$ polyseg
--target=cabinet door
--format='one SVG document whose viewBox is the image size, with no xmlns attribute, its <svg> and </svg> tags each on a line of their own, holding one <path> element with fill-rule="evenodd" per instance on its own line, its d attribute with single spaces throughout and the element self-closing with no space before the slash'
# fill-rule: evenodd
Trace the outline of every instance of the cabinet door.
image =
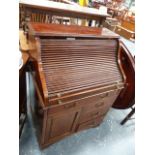
<svg viewBox="0 0 155 155">
<path fill-rule="evenodd" d="M 75 109 L 77 110 L 68 110 L 60 112 L 50 116 L 48 116 L 46 129 L 45 138 L 45 143 L 51 142 L 49 143 L 51 143 L 56 141 L 68 135 L 69 135 L 75 131 L 76 124 L 77 124 L 80 112 L 80 109 Z"/>
</svg>

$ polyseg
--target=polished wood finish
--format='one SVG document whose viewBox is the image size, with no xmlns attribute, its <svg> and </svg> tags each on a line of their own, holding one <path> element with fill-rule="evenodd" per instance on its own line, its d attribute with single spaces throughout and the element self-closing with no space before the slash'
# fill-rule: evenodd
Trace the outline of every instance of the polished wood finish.
<svg viewBox="0 0 155 155">
<path fill-rule="evenodd" d="M 132 40 L 136 39 L 135 38 L 135 32 L 130 30 L 118 25 L 117 27 L 116 25 L 115 32 L 116 33 L 122 36 L 127 39 Z"/>
<path fill-rule="evenodd" d="M 68 37 L 76 37 L 93 38 L 119 38 L 119 35 L 116 34 L 109 30 L 105 28 L 101 28 L 91 27 L 82 26 L 72 25 L 72 26 L 56 24 L 49 24 L 39 23 L 31 22 L 32 23 L 28 24 L 29 28 L 31 31 L 32 32 L 28 32 L 34 35 L 35 36 L 54 36 L 59 37 L 57 36 Z M 31 26 L 32 24 L 33 26 L 33 27 Z"/>
<path fill-rule="evenodd" d="M 52 143 L 53 142 L 73 133 L 74 133 L 76 126 L 76 124 L 78 120 L 80 114 L 80 110 L 82 109 L 75 108 L 70 110 L 69 108 L 69 111 L 66 107 L 66 109 L 63 113 L 62 111 L 55 114 L 49 115 L 47 121 L 46 133 L 45 137 L 45 141 L 48 142 Z"/>
<path fill-rule="evenodd" d="M 124 44 L 123 42 L 120 42 L 120 59 L 124 72 L 124 73 L 126 76 L 126 84 L 125 88 L 120 94 L 113 105 L 114 108 L 123 109 L 129 108 L 133 106 L 135 103 L 135 62 L 134 58 L 131 54 L 130 52 Z"/>
<path fill-rule="evenodd" d="M 38 100 L 36 111 L 38 117 L 41 121 L 40 126 L 40 135 L 41 137 L 40 144 L 42 148 L 47 146 L 63 138 L 64 137 L 85 129 L 99 125 L 123 88 L 126 82 L 126 77 L 123 71 L 122 65 L 118 59 L 120 56 L 119 36 L 103 28 L 89 28 L 85 27 L 44 24 L 29 23 L 29 28 L 28 40 L 29 48 L 29 52 L 32 63 L 30 70 L 34 70 L 35 73 L 31 72 L 32 74 Z"/>
<path fill-rule="evenodd" d="M 123 20 L 121 22 L 121 26 L 131 31 L 135 32 L 135 23 L 131 21 Z"/>
</svg>

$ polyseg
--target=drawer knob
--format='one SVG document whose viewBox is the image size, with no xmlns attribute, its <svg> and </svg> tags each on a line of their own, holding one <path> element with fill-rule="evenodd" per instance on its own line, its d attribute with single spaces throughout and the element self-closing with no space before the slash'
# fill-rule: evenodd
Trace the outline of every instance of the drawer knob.
<svg viewBox="0 0 155 155">
<path fill-rule="evenodd" d="M 61 97 L 61 94 L 59 93 L 57 93 L 57 97 Z"/>
<path fill-rule="evenodd" d="M 62 104 L 62 101 L 60 100 L 58 100 L 58 104 Z"/>
</svg>

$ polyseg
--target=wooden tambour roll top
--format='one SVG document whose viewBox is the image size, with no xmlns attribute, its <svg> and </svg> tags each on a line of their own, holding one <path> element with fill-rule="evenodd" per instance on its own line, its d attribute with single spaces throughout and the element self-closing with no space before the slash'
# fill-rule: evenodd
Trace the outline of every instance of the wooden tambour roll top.
<svg viewBox="0 0 155 155">
<path fill-rule="evenodd" d="M 122 89 L 124 88 L 125 82 L 125 77 L 119 61 L 119 36 L 104 28 L 95 28 L 76 26 L 70 26 L 51 24 L 29 23 L 29 32 L 28 36 L 29 40 L 31 58 L 35 61 L 36 80 L 42 99 L 41 104 L 43 109 L 49 111 L 47 112 L 51 118 L 53 113 L 56 112 L 60 113 L 63 108 L 59 108 L 63 106 L 74 108 L 78 107 L 78 113 L 79 115 L 76 121 L 72 124 L 75 128 L 70 131 L 64 127 L 63 132 L 57 133 L 60 129 L 58 127 L 59 125 L 50 131 L 49 127 L 44 127 L 45 132 L 42 131 L 42 147 L 63 137 L 62 135 L 67 135 L 83 129 L 91 127 L 94 125 L 88 125 L 90 121 L 95 119 L 100 120 L 112 105 Z M 90 118 L 88 114 L 92 112 L 96 113 L 96 118 Z M 49 137 L 49 132 L 53 132 L 53 136 Z M 75 101 L 75 104 L 69 106 L 69 104 Z M 103 99 L 106 105 L 102 106 Z M 94 107 L 102 107 L 98 109 L 94 109 Z M 52 107 L 59 109 L 58 111 Z M 99 120 L 95 125 L 99 124 Z M 67 130 L 67 134 L 65 130 Z"/>
</svg>

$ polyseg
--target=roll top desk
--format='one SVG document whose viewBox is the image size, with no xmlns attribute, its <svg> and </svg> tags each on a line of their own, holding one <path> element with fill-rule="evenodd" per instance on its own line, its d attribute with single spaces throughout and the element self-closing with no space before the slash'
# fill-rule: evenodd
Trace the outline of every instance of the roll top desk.
<svg viewBox="0 0 155 155">
<path fill-rule="evenodd" d="M 51 24 L 35 23 L 29 23 L 28 28 L 29 28 L 28 35 L 29 53 L 33 66 L 32 64 L 31 70 L 33 70 L 32 74 L 36 92 L 37 101 L 35 106 L 36 116 L 38 121 L 40 141 L 40 144 L 42 148 L 47 146 L 65 137 L 82 130 L 98 126 L 103 121 L 104 117 L 120 93 L 124 89 L 126 82 L 126 78 L 119 60 L 120 55 L 119 53 L 120 49 L 119 36 L 104 28 L 97 28 L 77 26 L 71 26 Z"/>
</svg>

